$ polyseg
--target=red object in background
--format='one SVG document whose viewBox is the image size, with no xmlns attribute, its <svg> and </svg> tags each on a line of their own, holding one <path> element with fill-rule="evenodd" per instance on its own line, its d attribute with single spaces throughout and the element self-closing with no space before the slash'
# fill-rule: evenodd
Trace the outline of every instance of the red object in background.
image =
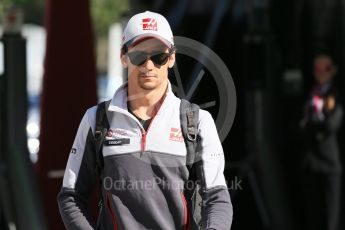
<svg viewBox="0 0 345 230">
<path fill-rule="evenodd" d="M 64 229 L 58 210 L 57 200 L 57 196 L 62 184 L 62 177 L 59 177 L 59 170 L 64 170 L 77 129 L 83 115 L 87 108 L 97 103 L 96 80 L 96 70 L 93 35 L 91 23 L 89 1 L 87 0 L 46 0 L 46 22 L 47 36 L 46 57 L 44 65 L 45 69 L 43 84 L 43 88 L 41 108 L 41 123 L 40 146 L 39 156 L 37 164 L 37 170 L 41 187 L 41 192 L 48 224 L 50 230 L 57 229 Z"/>
</svg>

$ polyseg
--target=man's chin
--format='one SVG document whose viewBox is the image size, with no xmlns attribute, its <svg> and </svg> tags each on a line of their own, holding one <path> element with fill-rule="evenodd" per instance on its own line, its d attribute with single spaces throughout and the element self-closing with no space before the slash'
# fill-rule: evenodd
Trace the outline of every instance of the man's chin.
<svg viewBox="0 0 345 230">
<path fill-rule="evenodd" d="M 156 89 L 157 85 L 156 84 L 145 82 L 147 83 L 141 83 L 140 86 L 142 89 L 147 90 L 152 90 Z"/>
</svg>

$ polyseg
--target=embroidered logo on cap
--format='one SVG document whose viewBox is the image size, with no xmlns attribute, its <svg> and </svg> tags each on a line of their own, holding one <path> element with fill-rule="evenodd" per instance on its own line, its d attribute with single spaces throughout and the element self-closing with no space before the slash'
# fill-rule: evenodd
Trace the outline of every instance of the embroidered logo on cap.
<svg viewBox="0 0 345 230">
<path fill-rule="evenodd" d="M 145 18 L 143 19 L 142 20 L 142 25 L 143 30 L 152 30 L 157 31 L 157 23 L 156 19 L 150 18 Z"/>
<path fill-rule="evenodd" d="M 169 140 L 174 141 L 183 142 L 183 137 L 181 129 L 177 128 L 173 128 L 173 126 L 170 131 L 170 133 Z"/>
</svg>

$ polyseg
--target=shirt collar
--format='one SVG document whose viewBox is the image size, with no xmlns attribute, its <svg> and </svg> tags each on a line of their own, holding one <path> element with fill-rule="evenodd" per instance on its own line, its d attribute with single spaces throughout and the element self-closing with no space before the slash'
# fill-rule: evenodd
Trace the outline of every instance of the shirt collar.
<svg viewBox="0 0 345 230">
<path fill-rule="evenodd" d="M 127 102 L 127 98 L 128 82 L 126 82 L 118 88 L 114 94 L 113 98 L 112 98 L 108 108 L 109 111 L 115 111 L 124 112 L 128 112 Z M 164 100 L 162 106 L 167 103 L 167 101 L 171 100 L 172 97 L 175 97 L 174 92 L 173 94 L 171 84 L 168 80 L 168 86 L 166 91 L 166 95 Z"/>
</svg>

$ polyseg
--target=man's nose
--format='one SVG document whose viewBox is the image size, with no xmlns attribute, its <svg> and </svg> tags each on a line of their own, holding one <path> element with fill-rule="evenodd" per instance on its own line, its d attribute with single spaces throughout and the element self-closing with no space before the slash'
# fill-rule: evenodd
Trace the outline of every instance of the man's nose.
<svg viewBox="0 0 345 230">
<path fill-rule="evenodd" d="M 155 65 L 154 64 L 150 58 L 148 58 L 145 62 L 145 63 L 140 66 L 144 68 L 148 70 L 149 70 L 153 69 Z"/>
</svg>

